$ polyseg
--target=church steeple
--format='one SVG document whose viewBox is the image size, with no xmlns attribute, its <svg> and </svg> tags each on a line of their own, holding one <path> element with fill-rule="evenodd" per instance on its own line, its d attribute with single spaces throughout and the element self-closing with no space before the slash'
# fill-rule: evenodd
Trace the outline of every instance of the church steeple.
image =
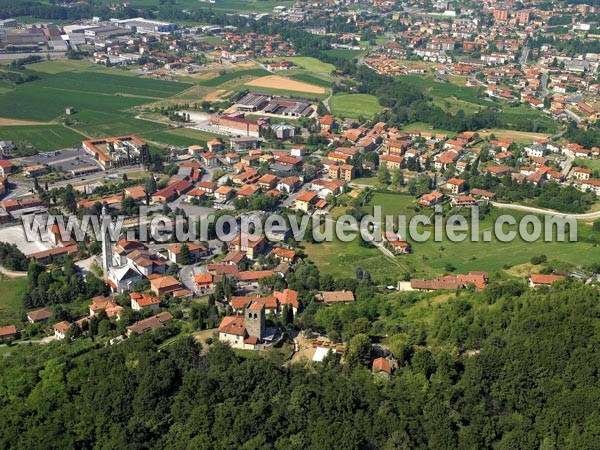
<svg viewBox="0 0 600 450">
<path fill-rule="evenodd" d="M 101 221 L 102 243 L 102 265 L 104 277 L 108 277 L 110 269 L 112 266 L 112 261 L 113 257 L 112 252 L 112 243 L 109 232 L 110 217 L 107 213 L 107 208 L 105 204 L 102 209 Z"/>
</svg>

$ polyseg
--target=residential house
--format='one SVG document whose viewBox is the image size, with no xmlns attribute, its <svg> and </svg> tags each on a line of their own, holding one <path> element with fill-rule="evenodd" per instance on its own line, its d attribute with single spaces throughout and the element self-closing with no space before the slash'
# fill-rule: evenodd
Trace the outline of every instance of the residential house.
<svg viewBox="0 0 600 450">
<path fill-rule="evenodd" d="M 228 186 L 222 185 L 215 190 L 214 195 L 216 200 L 222 203 L 226 202 L 227 201 L 234 195 L 235 191 L 232 187 Z"/>
<path fill-rule="evenodd" d="M 61 321 L 53 326 L 55 338 L 58 340 L 62 340 L 65 339 L 67 332 L 71 326 L 71 325 L 72 324 L 67 321 Z"/>
<path fill-rule="evenodd" d="M 432 207 L 442 202 L 443 200 L 443 194 L 439 192 L 435 191 L 437 192 L 433 192 L 422 195 L 418 202 L 420 206 L 428 207 Z"/>
<path fill-rule="evenodd" d="M 284 262 L 293 263 L 295 258 L 296 254 L 295 250 L 279 247 L 277 247 L 272 250 L 271 254 L 275 257 Z"/>
<path fill-rule="evenodd" d="M 171 275 L 166 275 L 168 276 L 158 277 L 150 280 L 150 288 L 153 293 L 158 296 L 169 294 L 175 294 L 176 292 L 181 290 L 181 285 L 179 281 Z"/>
<path fill-rule="evenodd" d="M 489 166 L 484 169 L 489 172 L 493 175 L 497 177 L 503 177 L 510 174 L 513 170 L 512 168 L 504 165 L 500 165 L 496 166 Z"/>
<path fill-rule="evenodd" d="M 248 234 L 238 234 L 229 244 L 230 250 L 242 252 L 246 254 L 247 258 L 253 260 L 255 259 L 264 252 L 266 245 L 266 241 L 264 236 L 256 236 Z"/>
<path fill-rule="evenodd" d="M 186 193 L 193 188 L 193 184 L 185 179 L 181 179 L 152 194 L 151 198 L 152 202 L 162 204 L 167 203 L 174 200 L 180 196 Z"/>
<path fill-rule="evenodd" d="M 456 178 L 452 178 L 447 181 L 447 182 L 445 186 L 445 189 L 449 191 L 453 194 L 456 195 L 464 191 L 466 186 L 466 184 L 465 180 L 460 179 Z"/>
<path fill-rule="evenodd" d="M 277 190 L 283 193 L 290 194 L 294 192 L 297 188 L 301 186 L 301 179 L 295 176 L 290 176 L 282 179 L 277 183 Z"/>
<path fill-rule="evenodd" d="M 355 298 L 353 292 L 344 290 L 342 291 L 323 291 L 316 295 L 316 301 L 326 303 L 324 304 L 345 303 L 354 302 Z"/>
<path fill-rule="evenodd" d="M 313 191 L 306 190 L 299 193 L 295 200 L 295 204 L 294 209 L 302 211 L 307 213 L 311 210 L 318 199 L 318 194 Z"/>
<path fill-rule="evenodd" d="M 90 318 L 92 316 L 98 315 L 101 311 L 105 312 L 108 318 L 115 318 L 119 320 L 123 308 L 114 301 L 109 297 L 97 296 L 92 299 L 92 303 L 88 306 Z"/>
<path fill-rule="evenodd" d="M 131 308 L 136 311 L 148 309 L 158 309 L 160 305 L 160 301 L 158 297 L 145 293 L 134 292 L 130 294 L 131 304 Z"/>
<path fill-rule="evenodd" d="M 1 161 L 0 159 L 0 176 L 4 178 L 5 178 L 10 174 L 11 174 L 13 170 L 13 166 L 10 161 L 2 159 Z"/>
<path fill-rule="evenodd" d="M 208 255 L 208 249 L 201 243 L 197 243 L 191 242 L 189 243 L 185 243 L 175 244 L 168 247 L 168 256 L 169 260 L 175 263 L 179 264 L 181 252 L 183 245 L 187 245 L 189 251 L 191 256 L 191 263 L 197 262 L 201 258 Z"/>
<path fill-rule="evenodd" d="M 529 278 L 529 286 L 533 288 L 538 288 L 536 287 L 544 286 L 548 287 L 557 282 L 565 279 L 565 276 L 560 275 L 544 274 L 531 274 Z"/>
<path fill-rule="evenodd" d="M 372 371 L 373 375 L 386 381 L 390 381 L 392 377 L 392 370 L 393 366 L 392 362 L 387 358 L 383 357 L 379 357 L 374 359 L 372 365 Z"/>
<path fill-rule="evenodd" d="M 135 334 L 141 334 L 161 328 L 165 327 L 165 323 L 173 319 L 172 313 L 168 312 L 162 312 L 143 320 L 136 322 L 127 328 L 127 336 L 129 337 Z"/>
<path fill-rule="evenodd" d="M 281 306 L 288 305 L 286 306 L 291 307 L 294 315 L 295 316 L 299 310 L 299 304 L 298 295 L 299 295 L 297 291 L 285 288 L 283 291 L 275 291 L 273 294 L 276 299 Z"/>
<path fill-rule="evenodd" d="M 201 274 L 196 274 L 194 278 L 197 290 L 199 294 L 203 294 L 210 290 L 212 290 L 214 286 L 213 281 L 214 278 L 212 274 L 208 273 L 203 273 Z"/>
<path fill-rule="evenodd" d="M 15 339 L 17 338 L 18 334 L 16 327 L 14 325 L 10 325 L 8 326 L 4 326 L 0 327 L 0 342 Z"/>
<path fill-rule="evenodd" d="M 27 319 L 30 323 L 34 323 L 45 322 L 51 317 L 52 317 L 53 313 L 49 308 L 43 308 L 37 310 L 31 311 L 27 313 Z"/>
<path fill-rule="evenodd" d="M 383 166 L 390 170 L 398 169 L 402 169 L 404 165 L 404 159 L 402 156 L 392 155 L 382 155 L 379 159 L 380 166 Z"/>
<path fill-rule="evenodd" d="M 589 168 L 585 167 L 577 167 L 573 169 L 573 177 L 578 180 L 582 181 L 583 180 L 589 180 L 592 172 Z"/>
</svg>

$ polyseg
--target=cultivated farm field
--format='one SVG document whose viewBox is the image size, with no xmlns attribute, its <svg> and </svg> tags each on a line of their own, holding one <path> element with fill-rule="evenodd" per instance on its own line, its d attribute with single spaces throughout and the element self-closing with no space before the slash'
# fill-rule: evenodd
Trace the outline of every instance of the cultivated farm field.
<svg viewBox="0 0 600 450">
<path fill-rule="evenodd" d="M 0 118 L 6 119 L 5 126 L 0 126 L 0 134 L 2 138 L 33 145 L 37 150 L 46 150 L 72 146 L 84 138 L 156 131 L 156 124 L 135 118 L 137 107 L 171 98 L 193 86 L 191 83 L 157 80 L 139 76 L 132 72 L 93 66 L 86 62 L 64 60 L 46 61 L 28 66 L 25 72 L 39 76 L 38 80 L 14 86 L 0 94 Z M 67 106 L 74 106 L 77 113 L 69 118 L 73 122 L 68 128 L 61 124 Z M 22 125 L 17 123 L 11 124 L 10 119 L 32 122 Z"/>
<path fill-rule="evenodd" d="M 27 144 L 32 144 L 38 151 L 46 151 L 69 147 L 73 146 L 81 142 L 85 137 L 69 128 L 59 125 L 36 125 L 32 126 L 0 126 L 0 140 L 13 140 L 18 146 L 22 143 Z"/>
<path fill-rule="evenodd" d="M 303 92 L 313 94 L 321 94 L 325 93 L 325 89 L 321 87 L 275 75 L 269 75 L 271 76 L 261 77 L 245 84 L 248 86 L 262 88 L 270 88 L 285 91 Z"/>
</svg>

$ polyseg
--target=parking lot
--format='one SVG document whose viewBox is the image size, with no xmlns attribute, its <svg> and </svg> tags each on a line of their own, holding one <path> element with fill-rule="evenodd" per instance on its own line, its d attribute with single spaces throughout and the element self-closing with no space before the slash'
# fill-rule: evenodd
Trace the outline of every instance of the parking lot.
<svg viewBox="0 0 600 450">
<path fill-rule="evenodd" d="M 24 166 L 37 165 L 41 164 L 50 166 L 58 171 L 67 172 L 75 169 L 92 166 L 97 166 L 96 161 L 82 149 L 78 148 L 79 149 L 65 149 L 55 152 L 40 153 L 38 155 L 16 159 L 16 161 Z"/>
<path fill-rule="evenodd" d="M 22 225 L 15 225 L 15 226 L 0 228 L 0 241 L 16 245 L 25 255 L 31 254 L 47 250 L 51 248 L 50 242 L 42 242 L 39 237 L 36 241 L 30 242 L 27 239 Z"/>
</svg>

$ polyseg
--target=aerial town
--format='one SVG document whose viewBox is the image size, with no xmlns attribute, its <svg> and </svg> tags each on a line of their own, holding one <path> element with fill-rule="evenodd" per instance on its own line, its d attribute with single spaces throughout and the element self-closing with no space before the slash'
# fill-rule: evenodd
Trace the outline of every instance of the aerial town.
<svg viewBox="0 0 600 450">
<path fill-rule="evenodd" d="M 593 449 L 600 441 L 596 398 L 599 384 L 600 244 L 600 4 L 595 0 L 320 1 L 228 0 L 36 1 L 1 0 L 0 6 L 0 293 L 0 405 L 13 411 L 1 427 L 0 448 L 370 448 Z M 343 240 L 337 225 L 348 217 L 382 238 Z M 437 239 L 442 226 L 452 236 L 468 222 L 471 227 L 461 240 Z M 119 233 L 85 227 L 87 222 L 118 224 Z M 248 219 L 263 227 L 258 235 L 243 228 Z M 337 231 L 332 239 L 317 238 L 329 224 Z M 266 227 L 274 217 L 284 217 L 284 229 Z M 229 239 L 216 226 L 229 219 Z M 295 230 L 291 222 L 309 224 L 305 234 Z M 194 237 L 182 241 L 179 230 Z"/>
</svg>

